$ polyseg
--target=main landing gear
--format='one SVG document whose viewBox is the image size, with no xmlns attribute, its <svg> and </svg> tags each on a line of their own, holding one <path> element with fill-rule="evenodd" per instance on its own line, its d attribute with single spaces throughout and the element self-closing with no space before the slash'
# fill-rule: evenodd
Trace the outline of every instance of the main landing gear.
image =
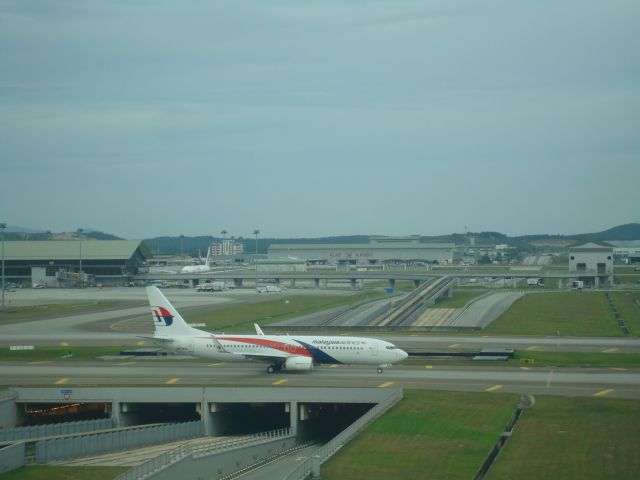
<svg viewBox="0 0 640 480">
<path fill-rule="evenodd" d="M 377 374 L 381 374 L 383 373 L 383 369 L 382 367 L 378 367 L 377 372 L 379 373 Z"/>
<path fill-rule="evenodd" d="M 276 372 L 278 372 L 282 370 L 282 367 L 283 366 L 275 364 L 277 365 L 269 365 L 267 368 L 267 373 L 272 374 Z"/>
</svg>

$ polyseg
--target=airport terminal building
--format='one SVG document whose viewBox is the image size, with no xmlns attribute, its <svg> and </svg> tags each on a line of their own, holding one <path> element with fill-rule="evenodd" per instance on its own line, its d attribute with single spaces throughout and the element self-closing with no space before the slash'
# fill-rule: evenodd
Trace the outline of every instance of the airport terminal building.
<svg viewBox="0 0 640 480">
<path fill-rule="evenodd" d="M 268 246 L 268 260 L 287 259 L 301 259 L 306 261 L 308 265 L 343 265 L 366 266 L 402 264 L 449 264 L 453 262 L 455 246 L 453 243 L 421 243 L 414 237 L 397 238 L 393 237 L 372 237 L 370 243 L 364 244 L 275 244 Z"/>
<path fill-rule="evenodd" d="M 131 276 L 143 272 L 146 267 L 146 261 L 152 255 L 143 242 L 138 240 L 52 240 L 48 241 L 4 241 L 5 282 L 17 283 L 22 286 L 64 287 L 97 284 L 119 286 L 128 284 Z"/>
</svg>

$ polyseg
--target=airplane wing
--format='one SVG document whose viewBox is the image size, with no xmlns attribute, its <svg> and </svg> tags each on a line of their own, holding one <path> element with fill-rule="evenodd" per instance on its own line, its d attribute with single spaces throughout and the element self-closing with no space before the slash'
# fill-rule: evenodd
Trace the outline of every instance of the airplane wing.
<svg viewBox="0 0 640 480">
<path fill-rule="evenodd" d="M 258 354 L 249 353 L 245 353 L 231 352 L 240 357 L 242 357 L 251 360 L 268 363 L 275 364 L 283 364 L 290 355 L 284 352 L 262 352 Z"/>
<path fill-rule="evenodd" d="M 138 335 L 137 338 L 141 338 L 147 340 L 158 343 L 173 343 L 175 339 L 168 337 L 167 337 L 145 336 Z"/>
</svg>

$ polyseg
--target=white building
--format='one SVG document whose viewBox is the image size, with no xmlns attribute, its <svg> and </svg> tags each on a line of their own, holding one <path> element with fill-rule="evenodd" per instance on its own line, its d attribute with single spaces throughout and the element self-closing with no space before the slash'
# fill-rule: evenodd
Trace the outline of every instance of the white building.
<svg viewBox="0 0 640 480">
<path fill-rule="evenodd" d="M 613 248 L 609 246 L 604 246 L 592 242 L 582 245 L 569 248 L 569 273 L 575 274 L 577 279 L 582 281 L 587 285 L 593 286 L 597 288 L 601 285 L 606 285 L 611 286 L 613 283 Z"/>
</svg>

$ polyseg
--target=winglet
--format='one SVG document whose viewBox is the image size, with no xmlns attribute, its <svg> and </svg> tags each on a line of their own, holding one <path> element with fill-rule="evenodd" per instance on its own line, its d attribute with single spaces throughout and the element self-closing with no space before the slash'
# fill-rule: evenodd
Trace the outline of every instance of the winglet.
<svg viewBox="0 0 640 480">
<path fill-rule="evenodd" d="M 264 333 L 257 323 L 254 324 L 256 330 L 256 334 L 264 336 Z"/>
</svg>

